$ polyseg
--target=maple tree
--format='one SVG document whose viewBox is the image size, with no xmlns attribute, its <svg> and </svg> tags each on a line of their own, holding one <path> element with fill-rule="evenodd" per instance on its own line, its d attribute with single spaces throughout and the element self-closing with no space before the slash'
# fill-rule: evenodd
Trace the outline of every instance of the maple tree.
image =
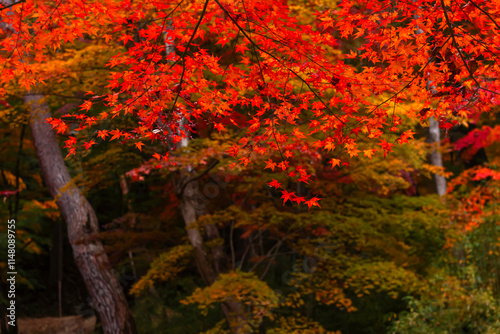
<svg viewBox="0 0 500 334">
<path fill-rule="evenodd" d="M 178 175 L 177 192 L 191 246 L 182 244 L 154 263 L 165 271 L 180 260 L 194 251 L 199 272 L 208 286 L 184 301 L 205 306 L 221 302 L 239 309 L 251 305 L 232 319 L 250 326 L 268 316 L 277 303 L 275 294 L 254 276 L 257 270 L 237 271 L 235 265 L 219 270 L 218 264 L 228 257 L 220 243 L 219 232 L 237 227 L 252 245 L 264 229 L 279 241 L 269 246 L 268 253 L 284 244 L 301 256 L 307 256 L 321 238 L 340 227 L 311 222 L 302 209 L 315 210 L 333 205 L 330 198 L 337 188 L 321 182 L 327 176 L 383 197 L 410 190 L 415 169 L 423 173 L 443 172 L 423 162 L 424 144 L 413 139 L 417 123 L 425 126 L 435 118 L 446 135 L 457 124 L 479 121 L 482 114 L 496 108 L 499 70 L 496 54 L 500 29 L 497 23 L 499 3 L 482 1 L 384 1 L 371 2 L 343 1 L 335 5 L 324 1 L 187 1 L 27 1 L 7 5 L 0 11 L 3 33 L 0 45 L 2 68 L 0 96 L 7 109 L 13 97 L 31 90 L 44 95 L 78 95 L 79 112 L 72 111 L 47 119 L 57 133 L 68 136 L 65 145 L 69 156 L 87 154 L 105 141 L 135 146 L 136 154 L 151 158 L 128 175 L 139 179 L 159 168 Z M 325 283 L 313 280 L 312 272 L 298 273 L 293 285 L 305 295 L 314 294 L 323 303 L 352 308 L 339 281 L 346 279 L 361 296 L 371 289 L 392 293 L 397 290 L 414 291 L 415 271 L 395 267 L 390 259 L 359 264 L 353 250 L 346 246 L 345 278 L 330 270 L 338 260 L 327 255 L 315 277 L 325 277 Z M 194 208 L 200 182 L 218 164 L 217 171 L 235 175 L 254 169 L 270 177 L 264 182 L 273 206 L 249 215 L 278 217 L 279 224 L 251 225 L 244 208 L 218 208 L 219 214 Z M 470 226 L 484 218 L 484 206 L 497 198 L 497 190 L 487 185 L 464 195 L 464 216 Z M 494 143 L 498 129 L 489 127 L 471 133 L 454 145 L 457 150 L 473 144 L 468 153 Z M 499 180 L 495 166 L 466 170 L 450 187 L 486 179 Z M 246 299 L 238 304 L 220 287 L 235 280 Z M 389 286 L 365 274 L 369 271 L 392 274 L 393 280 L 403 283 Z M 166 273 L 152 270 L 137 287 L 148 285 Z M 251 258 L 258 263 L 272 263 L 273 257 L 264 252 Z M 300 244 L 301 229 L 310 226 L 308 245 Z M 275 207 L 295 208 L 299 218 L 289 217 Z M 418 158 L 403 156 L 410 140 Z M 228 318 L 232 332 L 248 331 L 233 325 Z M 301 303 L 291 293 L 289 306 Z M 86 74 L 77 67 L 98 67 Z M 248 310 L 256 319 L 240 319 Z M 211 249 L 212 261 L 205 250 L 207 243 Z M 396 151 L 400 158 L 389 160 Z M 354 277 L 361 277 L 359 288 Z M 200 139 L 188 144 L 190 138 Z"/>
<path fill-rule="evenodd" d="M 270 156 L 279 153 L 272 161 L 293 179 L 308 180 L 311 176 L 293 166 L 294 157 L 310 149 L 330 158 L 332 166 L 339 163 L 348 164 L 350 159 L 360 154 L 371 156 L 378 150 L 385 156 L 397 142 L 402 143 L 412 137 L 412 133 L 400 128 L 401 118 L 391 114 L 391 108 L 408 99 L 419 102 L 419 107 L 407 109 L 406 115 L 424 121 L 432 116 L 439 120 L 442 128 L 448 129 L 462 119 L 473 117 L 495 104 L 497 67 L 491 45 L 495 45 L 497 27 L 489 4 L 470 2 L 401 2 L 394 4 L 387 2 L 359 5 L 355 2 L 344 1 L 335 8 L 314 12 L 315 20 L 307 25 L 293 19 L 285 2 L 155 2 L 137 4 L 126 1 L 88 4 L 76 1 L 49 3 L 29 2 L 16 4 L 3 13 L 6 23 L 18 27 L 19 32 L 3 39 L 5 65 L 2 80 L 7 84 L 13 80 L 28 89 L 38 82 L 44 82 L 65 72 L 67 68 L 41 66 L 53 51 L 82 36 L 107 44 L 123 43 L 128 49 L 113 56 L 108 63 L 111 72 L 107 89 L 97 93 L 89 93 L 78 114 L 49 120 L 58 133 L 66 132 L 69 122 L 78 124 L 77 130 L 90 129 L 100 121 L 130 115 L 136 119 L 135 127 L 94 130 L 79 145 L 73 136 L 65 143 L 71 155 L 80 147 L 90 149 L 100 137 L 112 140 L 138 140 L 137 148 L 142 149 L 144 140 L 161 140 L 171 147 L 196 130 L 197 122 L 207 119 L 221 132 L 229 126 L 247 128 L 247 135 L 228 149 L 228 154 L 242 164 L 247 165 L 258 155 Z M 355 51 L 341 56 L 338 51 L 346 39 L 361 40 Z M 318 199 L 286 194 L 286 200 L 311 206 L 319 204 Z M 170 151 L 166 149 L 153 154 L 158 161 L 168 164 Z M 92 105 L 105 104 L 108 110 L 89 114 Z M 165 54 L 164 41 L 175 47 L 176 52 Z M 394 136 L 384 139 L 381 129 L 389 128 Z M 212 48 L 206 44 L 213 38 L 218 39 Z M 308 124 L 307 130 L 300 128 L 301 124 Z"/>
</svg>

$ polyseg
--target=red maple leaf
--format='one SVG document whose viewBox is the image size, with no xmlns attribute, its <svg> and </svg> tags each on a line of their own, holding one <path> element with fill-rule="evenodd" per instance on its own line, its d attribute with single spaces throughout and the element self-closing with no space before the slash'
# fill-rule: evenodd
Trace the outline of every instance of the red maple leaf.
<svg viewBox="0 0 500 334">
<path fill-rule="evenodd" d="M 272 187 L 276 188 L 276 189 L 281 187 L 281 182 L 280 184 L 277 180 L 273 179 L 274 180 L 268 183 L 267 184 Z"/>
<path fill-rule="evenodd" d="M 283 205 L 288 201 L 288 200 L 293 201 L 296 196 L 295 195 L 293 192 L 288 192 L 285 190 L 283 190 L 282 193 Z"/>
</svg>

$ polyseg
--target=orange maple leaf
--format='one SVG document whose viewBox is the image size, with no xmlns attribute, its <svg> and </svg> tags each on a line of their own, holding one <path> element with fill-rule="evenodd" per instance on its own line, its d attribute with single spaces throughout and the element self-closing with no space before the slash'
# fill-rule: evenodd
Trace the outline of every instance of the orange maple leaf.
<svg viewBox="0 0 500 334">
<path fill-rule="evenodd" d="M 270 158 L 268 161 L 264 161 L 266 164 L 267 165 L 263 168 L 266 169 L 268 168 L 271 169 L 273 172 L 274 170 L 277 165 L 277 163 L 273 162 Z"/>
<path fill-rule="evenodd" d="M 315 197 L 311 198 L 310 200 L 306 201 L 305 202 L 306 206 L 307 204 L 309 209 L 313 206 L 317 206 L 320 207 L 320 206 L 317 202 L 322 199 Z"/>
<path fill-rule="evenodd" d="M 329 164 L 333 165 L 332 166 L 331 165 L 332 169 L 336 166 L 340 166 L 341 160 L 333 158 L 332 158 L 329 163 Z"/>
<path fill-rule="evenodd" d="M 142 151 L 142 146 L 146 145 L 144 143 L 139 141 L 140 142 L 136 142 L 135 145 L 139 150 L 140 151 Z"/>
</svg>

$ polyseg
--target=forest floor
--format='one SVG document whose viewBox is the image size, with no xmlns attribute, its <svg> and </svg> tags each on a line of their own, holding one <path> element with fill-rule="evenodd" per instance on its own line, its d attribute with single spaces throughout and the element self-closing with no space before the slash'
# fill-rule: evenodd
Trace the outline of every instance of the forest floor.
<svg viewBox="0 0 500 334">
<path fill-rule="evenodd" d="M 93 334 L 96 323 L 96 317 L 83 318 L 80 314 L 76 316 L 68 316 L 59 318 L 57 317 L 35 318 L 30 318 L 18 319 L 17 323 L 19 332 L 19 334 Z"/>
</svg>

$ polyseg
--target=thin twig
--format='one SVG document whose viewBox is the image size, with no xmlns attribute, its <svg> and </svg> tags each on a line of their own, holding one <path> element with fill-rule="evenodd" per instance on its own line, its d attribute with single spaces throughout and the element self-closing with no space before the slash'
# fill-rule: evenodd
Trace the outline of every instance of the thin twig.
<svg viewBox="0 0 500 334">
<path fill-rule="evenodd" d="M 15 6 L 16 5 L 17 5 L 21 3 L 25 3 L 26 1 L 27 0 L 23 0 L 16 2 L 6 6 L 2 7 L 0 7 L 0 11 L 2 11 L 6 9 L 8 9 Z"/>
<path fill-rule="evenodd" d="M 205 14 L 208 4 L 209 0 L 206 0 L 199 19 L 187 44 L 183 53 L 179 59 L 185 59 L 185 58 L 197 31 Z M 186 68 L 186 62 L 184 61 L 183 62 L 182 68 L 183 67 L 178 87 L 178 91 L 171 109 L 171 112 L 173 112 L 175 108 L 175 106 L 180 95 L 182 90 L 182 86 L 184 81 L 184 77 Z M 170 68 L 174 66 L 177 62 L 176 60 L 170 67 Z"/>
<path fill-rule="evenodd" d="M 235 254 L 233 240 L 234 225 L 234 221 L 231 222 L 230 233 L 230 241 L 229 239 L 230 245 L 232 266 L 231 269 L 234 270 L 235 268 Z"/>
<path fill-rule="evenodd" d="M 23 143 L 26 126 L 26 124 L 23 124 L 21 130 L 19 147 L 16 162 L 16 167 L 15 171 L 16 175 L 16 179 L 15 186 L 17 191 L 15 200 L 14 213 L 14 219 L 17 219 L 17 212 L 18 214 L 20 195 L 19 197 L 20 189 L 19 191 L 20 171 L 20 167 L 21 155 L 23 147 Z"/>
<path fill-rule="evenodd" d="M 470 68 L 467 63 L 467 61 L 460 48 L 460 46 L 456 40 L 453 26 L 449 18 L 444 1 L 445 0 L 441 0 L 441 4 L 443 11 L 447 24 L 450 29 L 451 37 L 455 46 L 464 65 L 468 72 L 470 77 L 476 84 L 478 88 L 489 92 L 498 95 L 500 95 L 500 93 L 495 92 L 481 86 L 480 84 L 475 77 L 474 74 Z"/>
<path fill-rule="evenodd" d="M 205 170 L 198 175 L 191 178 L 185 182 L 182 186 L 182 187 L 177 193 L 178 196 L 182 196 L 183 193 L 185 189 L 188 184 L 201 178 L 205 175 L 216 166 L 219 162 L 219 160 L 215 159 L 207 166 L 207 167 Z"/>
<path fill-rule="evenodd" d="M 325 108 L 333 116 L 342 124 L 348 128 L 351 128 L 337 116 L 316 92 L 305 79 L 304 79 L 295 71 L 291 68 L 283 64 L 283 60 L 277 57 L 271 53 L 263 49 L 254 42 L 245 31 L 231 15 L 223 5 L 218 0 L 214 0 L 222 10 L 235 25 L 243 34 L 247 39 L 255 48 L 271 57 L 272 58 L 282 64 L 282 66 L 290 72 L 297 78 L 306 85 L 313 94 L 320 102 Z"/>
<path fill-rule="evenodd" d="M 500 25 L 492 18 L 490 14 L 485 11 L 477 5 L 471 0 L 468 1 L 475 7 L 485 14 L 495 25 L 498 29 L 500 29 Z"/>
</svg>

